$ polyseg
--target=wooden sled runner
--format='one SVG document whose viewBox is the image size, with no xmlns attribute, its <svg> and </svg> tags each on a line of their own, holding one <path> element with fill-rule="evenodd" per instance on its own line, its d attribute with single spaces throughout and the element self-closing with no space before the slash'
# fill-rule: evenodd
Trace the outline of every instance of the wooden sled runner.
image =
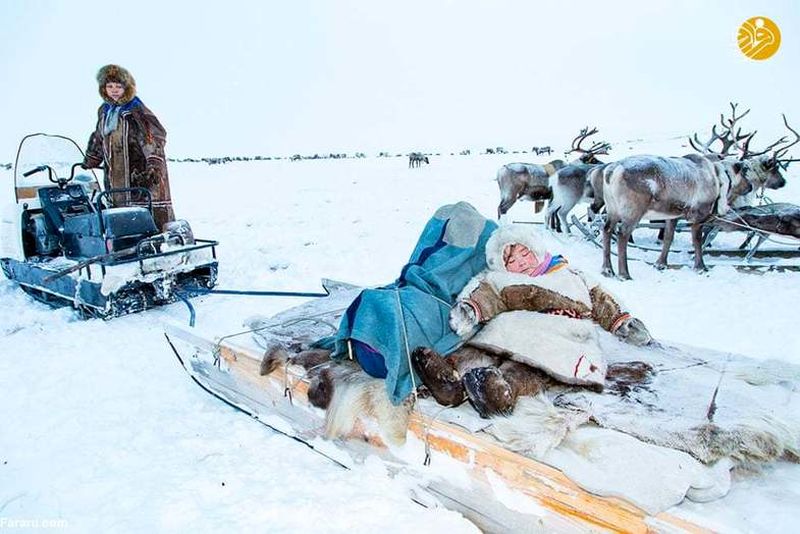
<svg viewBox="0 0 800 534">
<path fill-rule="evenodd" d="M 622 499 L 599 497 L 582 489 L 559 470 L 507 449 L 484 437 L 474 434 L 455 424 L 438 420 L 430 404 L 419 403 L 411 415 L 408 433 L 408 443 L 402 454 L 385 444 L 380 435 L 370 424 L 364 424 L 350 439 L 327 442 L 320 439 L 324 422 L 324 412 L 309 405 L 306 395 L 308 384 L 292 367 L 282 368 L 267 376 L 260 376 L 259 371 L 263 351 L 250 336 L 217 340 L 206 337 L 192 329 L 167 325 L 164 332 L 188 372 L 204 389 L 248 413 L 265 424 L 301 441 L 345 466 L 371 455 L 377 455 L 389 465 L 428 480 L 426 484 L 427 496 L 419 496 L 419 502 L 438 502 L 465 515 L 483 530 L 493 532 L 527 532 L 532 531 L 565 532 L 603 531 L 624 532 L 705 532 L 703 528 L 667 513 L 650 514 Z M 451 473 L 454 463 L 467 475 L 468 482 L 437 476 L 437 467 L 448 466 Z"/>
</svg>

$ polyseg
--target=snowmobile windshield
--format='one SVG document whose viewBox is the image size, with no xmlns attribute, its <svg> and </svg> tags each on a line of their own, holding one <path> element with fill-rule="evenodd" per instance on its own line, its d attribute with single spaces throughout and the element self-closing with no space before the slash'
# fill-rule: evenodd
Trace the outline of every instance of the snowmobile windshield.
<svg viewBox="0 0 800 534">
<path fill-rule="evenodd" d="M 14 177 L 16 187 L 42 185 L 48 184 L 51 177 L 50 173 L 46 168 L 27 177 L 23 174 L 44 166 L 49 167 L 52 171 L 52 179 L 55 180 L 59 178 L 66 179 L 70 178 L 71 169 L 74 164 L 82 162 L 84 158 L 83 153 L 77 144 L 71 139 L 63 136 L 40 133 L 25 136 L 20 144 L 15 162 L 15 172 Z M 77 169 L 76 174 L 88 175 L 96 181 L 96 178 L 90 170 Z"/>
</svg>

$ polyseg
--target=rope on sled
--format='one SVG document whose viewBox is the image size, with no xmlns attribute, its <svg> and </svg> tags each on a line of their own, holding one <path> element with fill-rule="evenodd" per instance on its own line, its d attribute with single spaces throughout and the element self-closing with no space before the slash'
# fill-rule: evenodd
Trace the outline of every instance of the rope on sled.
<svg viewBox="0 0 800 534">
<path fill-rule="evenodd" d="M 283 322 L 273 322 L 256 328 L 252 328 L 226 335 L 219 338 L 216 345 L 220 345 L 224 340 L 239 336 L 277 327 L 284 327 L 293 325 L 301 322 L 308 321 L 328 326 L 332 331 L 336 331 L 338 328 L 327 321 L 318 318 L 329 314 L 335 314 L 345 310 L 347 307 L 335 310 L 328 310 L 315 314 Z"/>
<path fill-rule="evenodd" d="M 443 412 L 451 408 L 450 406 L 444 406 L 436 412 L 434 416 L 430 418 L 426 421 L 424 435 L 424 448 L 425 454 L 423 462 L 423 466 L 429 466 L 431 462 L 431 452 L 429 435 L 432 424 L 434 423 Z"/>
<path fill-rule="evenodd" d="M 326 458 L 332 462 L 345 469 L 350 470 L 348 466 L 318 449 L 308 442 L 299 437 L 280 430 L 258 417 L 258 415 L 234 403 L 208 387 L 197 379 L 186 366 L 183 359 L 172 342 L 168 335 L 163 333 L 169 345 L 180 364 L 188 373 L 193 382 L 206 392 L 218 399 L 232 408 L 249 416 L 257 420 L 275 432 L 303 444 L 316 453 Z"/>
<path fill-rule="evenodd" d="M 330 364 L 330 361 L 326 361 L 311 367 L 304 371 L 304 373 L 300 375 L 291 375 L 297 379 L 293 382 L 290 381 L 290 375 L 289 368 L 291 363 L 288 359 L 284 364 L 284 396 L 288 398 L 289 403 L 293 406 L 293 394 L 298 384 L 307 379 L 312 371 Z"/>
<path fill-rule="evenodd" d="M 399 292 L 399 288 L 395 287 L 395 294 L 398 308 L 400 312 L 404 345 L 406 357 L 412 384 L 412 392 L 414 396 L 415 404 L 418 399 L 417 386 L 412 365 L 410 354 L 410 349 L 408 343 L 408 336 L 404 312 Z"/>
</svg>

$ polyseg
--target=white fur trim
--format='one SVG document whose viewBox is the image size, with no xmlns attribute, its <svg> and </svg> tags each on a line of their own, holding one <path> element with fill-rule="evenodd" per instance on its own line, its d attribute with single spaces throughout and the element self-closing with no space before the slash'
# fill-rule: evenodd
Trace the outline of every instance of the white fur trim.
<svg viewBox="0 0 800 534">
<path fill-rule="evenodd" d="M 485 279 L 489 271 L 485 270 L 473 277 L 464 287 L 458 295 L 457 300 L 464 300 L 468 298 L 474 290 L 478 288 L 481 281 Z"/>
<path fill-rule="evenodd" d="M 468 342 L 473 345 L 510 351 L 514 360 L 542 370 L 562 382 L 573 384 L 604 384 L 607 367 L 599 342 L 595 324 L 588 321 L 526 311 L 513 311 L 500 314 L 491 321 Z"/>
<path fill-rule="evenodd" d="M 503 251 L 506 245 L 517 243 L 527 246 L 540 260 L 546 252 L 541 234 L 539 230 L 529 226 L 509 224 L 501 226 L 493 232 L 486 244 L 486 258 L 489 269 L 497 271 L 506 271 L 503 259 Z"/>
<path fill-rule="evenodd" d="M 718 194 L 717 213 L 721 215 L 727 213 L 729 210 L 728 197 L 731 181 L 729 174 L 733 170 L 728 168 L 728 162 L 721 162 L 714 165 L 715 169 L 714 173 L 718 189 Z"/>
</svg>

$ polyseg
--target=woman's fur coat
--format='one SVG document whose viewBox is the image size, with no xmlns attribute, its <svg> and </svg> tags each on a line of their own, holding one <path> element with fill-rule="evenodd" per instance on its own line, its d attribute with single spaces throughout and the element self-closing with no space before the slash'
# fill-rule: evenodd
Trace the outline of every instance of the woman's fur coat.
<svg viewBox="0 0 800 534">
<path fill-rule="evenodd" d="M 164 148 L 166 141 L 166 131 L 157 118 L 136 96 L 136 84 L 132 75 L 125 69 L 116 65 L 105 65 L 97 74 L 100 94 L 104 101 L 98 110 L 98 117 L 96 127 L 89 140 L 84 163 L 87 168 L 105 167 L 105 188 L 145 187 L 151 192 L 154 217 L 157 226 L 160 230 L 164 223 L 174 220 Z M 105 86 L 109 81 L 124 84 L 125 92 L 119 102 L 115 102 L 107 95 Z M 147 205 L 146 199 L 135 196 L 119 194 L 113 198 L 116 205 Z M 104 132 L 109 115 L 118 109 L 119 115 L 117 128 L 108 133 Z"/>
</svg>

